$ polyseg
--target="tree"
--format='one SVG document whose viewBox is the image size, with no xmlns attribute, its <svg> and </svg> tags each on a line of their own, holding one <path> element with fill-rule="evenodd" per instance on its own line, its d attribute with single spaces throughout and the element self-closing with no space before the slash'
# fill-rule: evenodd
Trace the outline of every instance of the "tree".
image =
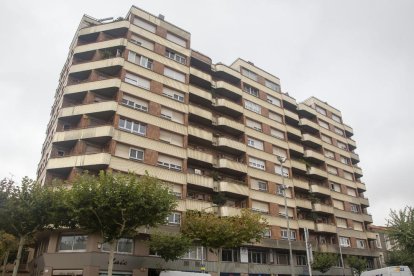
<svg viewBox="0 0 414 276">
<path fill-rule="evenodd" d="M 3 231 L 0 231 L 0 262 L 2 259 L 3 267 L 2 274 L 0 275 L 4 276 L 5 272 L 6 266 L 8 262 L 10 252 L 16 250 L 17 248 L 17 241 L 15 237 Z"/>
<path fill-rule="evenodd" d="M 394 266 L 405 265 L 409 266 L 411 270 L 414 270 L 414 254 L 401 250 L 394 250 L 389 252 L 386 262 L 388 266 Z"/>
<path fill-rule="evenodd" d="M 403 209 L 398 211 L 392 210 L 390 212 L 390 217 L 388 220 L 388 228 L 389 226 L 388 234 L 391 239 L 395 240 L 398 244 L 398 248 L 402 250 L 406 250 L 408 252 L 414 253 L 414 207 L 407 206 Z"/>
<path fill-rule="evenodd" d="M 267 222 L 258 214 L 254 213 L 247 209 L 243 209 L 240 216 L 221 217 L 213 213 L 194 211 L 187 211 L 182 224 L 181 230 L 183 234 L 193 240 L 195 240 L 205 247 L 215 249 L 218 256 L 218 275 L 220 275 L 221 253 L 223 248 L 233 248 L 238 247 L 245 243 L 254 242 L 259 242 L 262 238 L 267 226 Z"/>
<path fill-rule="evenodd" d="M 157 232 L 151 235 L 150 248 L 152 252 L 155 252 L 166 261 L 174 261 L 178 259 L 186 253 L 192 244 L 192 241 L 186 237 L 180 234 L 166 234 Z"/>
<path fill-rule="evenodd" d="M 46 187 L 26 177 L 22 180 L 21 185 L 16 185 L 14 181 L 9 179 L 3 179 L 0 183 L 0 228 L 16 237 L 18 241 L 17 253 L 12 276 L 17 276 L 18 269 L 24 246 L 27 242 L 36 232 L 52 227 L 56 224 L 56 208 L 61 202 L 61 194 L 59 189 L 53 189 L 53 187 Z"/>
<path fill-rule="evenodd" d="M 350 267 L 351 268 L 356 271 L 359 276 L 363 271 L 365 271 L 367 267 L 367 260 L 363 258 L 355 256 L 348 256 L 346 259 L 347 262 Z"/>
<path fill-rule="evenodd" d="M 331 267 L 337 264 L 338 258 L 339 257 L 335 254 L 325 253 L 315 252 L 313 259 L 312 268 L 312 269 L 320 271 L 321 273 L 325 273 L 330 270 Z"/>
<path fill-rule="evenodd" d="M 72 220 L 72 226 L 76 226 L 89 232 L 94 233 L 100 233 L 104 242 L 110 243 L 110 248 L 108 268 L 108 276 L 112 276 L 114 254 L 118 240 L 121 238 L 136 236 L 139 227 L 144 226 L 154 226 L 164 223 L 166 218 L 173 210 L 176 206 L 176 199 L 174 195 L 170 193 L 169 187 L 163 184 L 155 178 L 148 175 L 140 177 L 131 173 L 127 174 L 113 174 L 109 172 L 101 171 L 98 176 L 91 175 L 84 173 L 78 176 L 72 184 L 67 201 L 69 213 Z"/>
</svg>

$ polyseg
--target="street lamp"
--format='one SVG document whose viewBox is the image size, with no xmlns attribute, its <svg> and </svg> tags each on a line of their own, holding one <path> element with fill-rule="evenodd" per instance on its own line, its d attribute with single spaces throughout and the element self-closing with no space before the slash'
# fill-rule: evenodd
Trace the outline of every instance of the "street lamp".
<svg viewBox="0 0 414 276">
<path fill-rule="evenodd" d="M 287 225 L 289 251 L 290 259 L 290 265 L 291 275 L 294 276 L 294 272 L 293 257 L 291 241 L 291 235 L 288 212 L 287 201 L 286 193 L 287 187 L 284 183 L 284 177 L 283 164 L 286 160 L 286 157 L 283 157 L 278 155 L 277 158 L 280 164 L 280 168 L 282 179 L 282 185 L 281 187 L 283 191 L 284 200 L 285 208 L 285 213 Z"/>
</svg>

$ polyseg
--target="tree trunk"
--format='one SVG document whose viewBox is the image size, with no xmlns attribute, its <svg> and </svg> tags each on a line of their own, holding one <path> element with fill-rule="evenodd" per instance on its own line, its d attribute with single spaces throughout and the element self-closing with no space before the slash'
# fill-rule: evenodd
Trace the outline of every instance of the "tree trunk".
<svg viewBox="0 0 414 276">
<path fill-rule="evenodd" d="M 11 252 L 7 251 L 6 251 L 3 262 L 3 265 L 2 276 L 5 276 L 6 268 L 6 266 L 8 262 L 9 253 Z"/>
<path fill-rule="evenodd" d="M 217 276 L 220 276 L 221 272 L 221 262 L 222 248 L 220 248 L 222 247 L 218 248 L 218 255 L 217 270 Z"/>
<path fill-rule="evenodd" d="M 114 256 L 116 248 L 116 247 L 118 240 L 114 240 L 110 242 L 110 249 L 109 256 L 108 267 L 107 276 L 112 276 L 114 261 Z"/>
<path fill-rule="evenodd" d="M 19 242 L 17 254 L 15 262 L 12 276 L 17 276 L 18 271 L 20 264 L 21 257 L 23 248 L 24 245 L 26 240 L 26 236 L 21 236 L 19 240 Z"/>
</svg>

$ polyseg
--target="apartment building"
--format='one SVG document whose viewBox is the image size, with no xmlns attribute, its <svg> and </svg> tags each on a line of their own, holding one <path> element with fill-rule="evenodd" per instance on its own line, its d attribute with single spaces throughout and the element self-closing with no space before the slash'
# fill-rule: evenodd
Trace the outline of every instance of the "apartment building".
<svg viewBox="0 0 414 276">
<path fill-rule="evenodd" d="M 365 185 L 361 180 L 363 173 L 358 164 L 359 160 L 351 126 L 344 124 L 341 111 L 314 97 L 299 103 L 288 94 L 281 92 L 280 79 L 244 59 L 238 59 L 228 66 L 221 63 L 213 64 L 211 58 L 190 48 L 190 33 L 164 20 L 164 16 L 155 16 L 133 6 L 126 17 L 104 22 L 84 15 L 72 43 L 66 63 L 62 71 L 38 168 L 38 179 L 46 185 L 54 179 L 70 180 L 80 171 L 96 172 L 100 170 L 133 171 L 142 175 L 145 171 L 172 185 L 172 190 L 179 200 L 179 205 L 164 227 L 169 231 L 178 231 L 182 214 L 186 209 L 213 210 L 224 216 L 239 215 L 241 208 L 249 208 L 262 214 L 267 220 L 270 226 L 261 243 L 223 251 L 221 258 L 223 275 L 281 275 L 290 274 L 288 246 L 288 237 L 292 242 L 294 267 L 296 275 L 307 274 L 304 229 L 308 227 L 314 251 L 339 253 L 339 245 L 344 256 L 357 255 L 367 259 L 371 267 L 379 266 L 379 254 L 376 249 L 376 234 L 367 230 L 373 219 L 367 212 L 369 201 L 364 197 Z M 43 234 L 38 240 L 33 266 L 36 275 L 105 275 L 107 263 L 106 246 L 98 235 L 63 231 Z M 219 258 L 204 248 L 194 246 L 180 261 L 165 263 L 150 250 L 146 241 L 150 230 L 144 229 L 139 237 L 127 237 L 119 241 L 114 269 L 117 275 L 155 275 L 159 268 L 199 272 L 202 265 L 213 275 Z M 284 211 L 284 192 L 287 197 L 288 214 L 291 231 L 287 231 L 287 221 Z M 213 200 L 224 196 L 226 202 L 220 207 L 214 207 Z M 330 275 L 343 275 L 339 266 L 331 269 Z M 287 157 L 283 167 L 277 162 L 277 156 Z M 282 186 L 283 181 L 289 187 L 285 192 Z M 350 269 L 345 268 L 346 275 L 352 275 Z"/>
</svg>

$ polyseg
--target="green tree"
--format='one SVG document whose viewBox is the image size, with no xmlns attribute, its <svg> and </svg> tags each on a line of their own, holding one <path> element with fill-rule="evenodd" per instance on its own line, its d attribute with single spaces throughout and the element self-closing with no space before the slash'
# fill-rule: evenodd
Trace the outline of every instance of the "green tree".
<svg viewBox="0 0 414 276">
<path fill-rule="evenodd" d="M 262 238 L 265 230 L 267 226 L 267 222 L 258 214 L 254 213 L 247 209 L 243 209 L 240 216 L 221 217 L 213 213 L 194 211 L 187 211 L 183 220 L 181 230 L 183 234 L 193 240 L 195 240 L 205 247 L 215 249 L 218 256 L 218 275 L 220 275 L 221 254 L 223 248 L 233 248 L 238 247 L 245 243 L 254 242 L 259 242 Z"/>
<path fill-rule="evenodd" d="M 35 233 L 51 227 L 55 225 L 56 212 L 56 208 L 61 200 L 59 190 L 44 186 L 26 177 L 22 180 L 21 185 L 16 185 L 15 182 L 9 179 L 3 179 L 0 183 L 0 228 L 13 235 L 18 239 L 17 255 L 14 263 L 13 276 L 16 276 L 20 262 L 24 245 L 32 238 Z"/>
<path fill-rule="evenodd" d="M 338 256 L 336 254 L 326 253 L 315 252 L 313 259 L 312 268 L 312 269 L 320 271 L 322 273 L 326 273 L 332 266 L 336 265 L 338 260 Z"/>
<path fill-rule="evenodd" d="M 166 261 L 174 261 L 178 259 L 186 253 L 192 244 L 192 241 L 188 238 L 180 234 L 167 234 L 158 232 L 151 235 L 150 248 L 152 252 L 155 252 Z"/>
<path fill-rule="evenodd" d="M 17 240 L 14 236 L 7 233 L 3 231 L 0 231 L 0 260 L 2 260 L 3 266 L 2 274 L 0 275 L 4 276 L 5 274 L 5 269 L 8 262 L 10 252 L 16 250 L 17 248 Z"/>
<path fill-rule="evenodd" d="M 163 184 L 155 178 L 147 175 L 140 177 L 133 174 L 114 174 L 107 172 L 101 171 L 98 176 L 90 175 L 86 173 L 79 175 L 72 184 L 67 201 L 69 210 L 69 215 L 72 220 L 72 224 L 91 233 L 100 233 L 104 242 L 110 243 L 110 248 L 108 268 L 108 276 L 112 276 L 114 254 L 118 240 L 121 238 L 136 236 L 139 227 L 144 226 L 154 226 L 164 223 L 166 218 L 173 210 L 176 206 L 176 199 L 174 195 L 170 193 L 169 187 Z"/>
<path fill-rule="evenodd" d="M 355 256 L 348 256 L 346 259 L 346 261 L 350 268 L 357 272 L 358 276 L 359 275 L 364 271 L 366 271 L 367 267 L 367 260 L 363 258 Z"/>
<path fill-rule="evenodd" d="M 404 209 L 397 211 L 391 209 L 388 221 L 388 228 L 389 226 L 388 234 L 391 239 L 395 240 L 398 244 L 398 248 L 405 251 L 409 252 L 414 253 L 414 208 L 407 205 Z"/>
</svg>

